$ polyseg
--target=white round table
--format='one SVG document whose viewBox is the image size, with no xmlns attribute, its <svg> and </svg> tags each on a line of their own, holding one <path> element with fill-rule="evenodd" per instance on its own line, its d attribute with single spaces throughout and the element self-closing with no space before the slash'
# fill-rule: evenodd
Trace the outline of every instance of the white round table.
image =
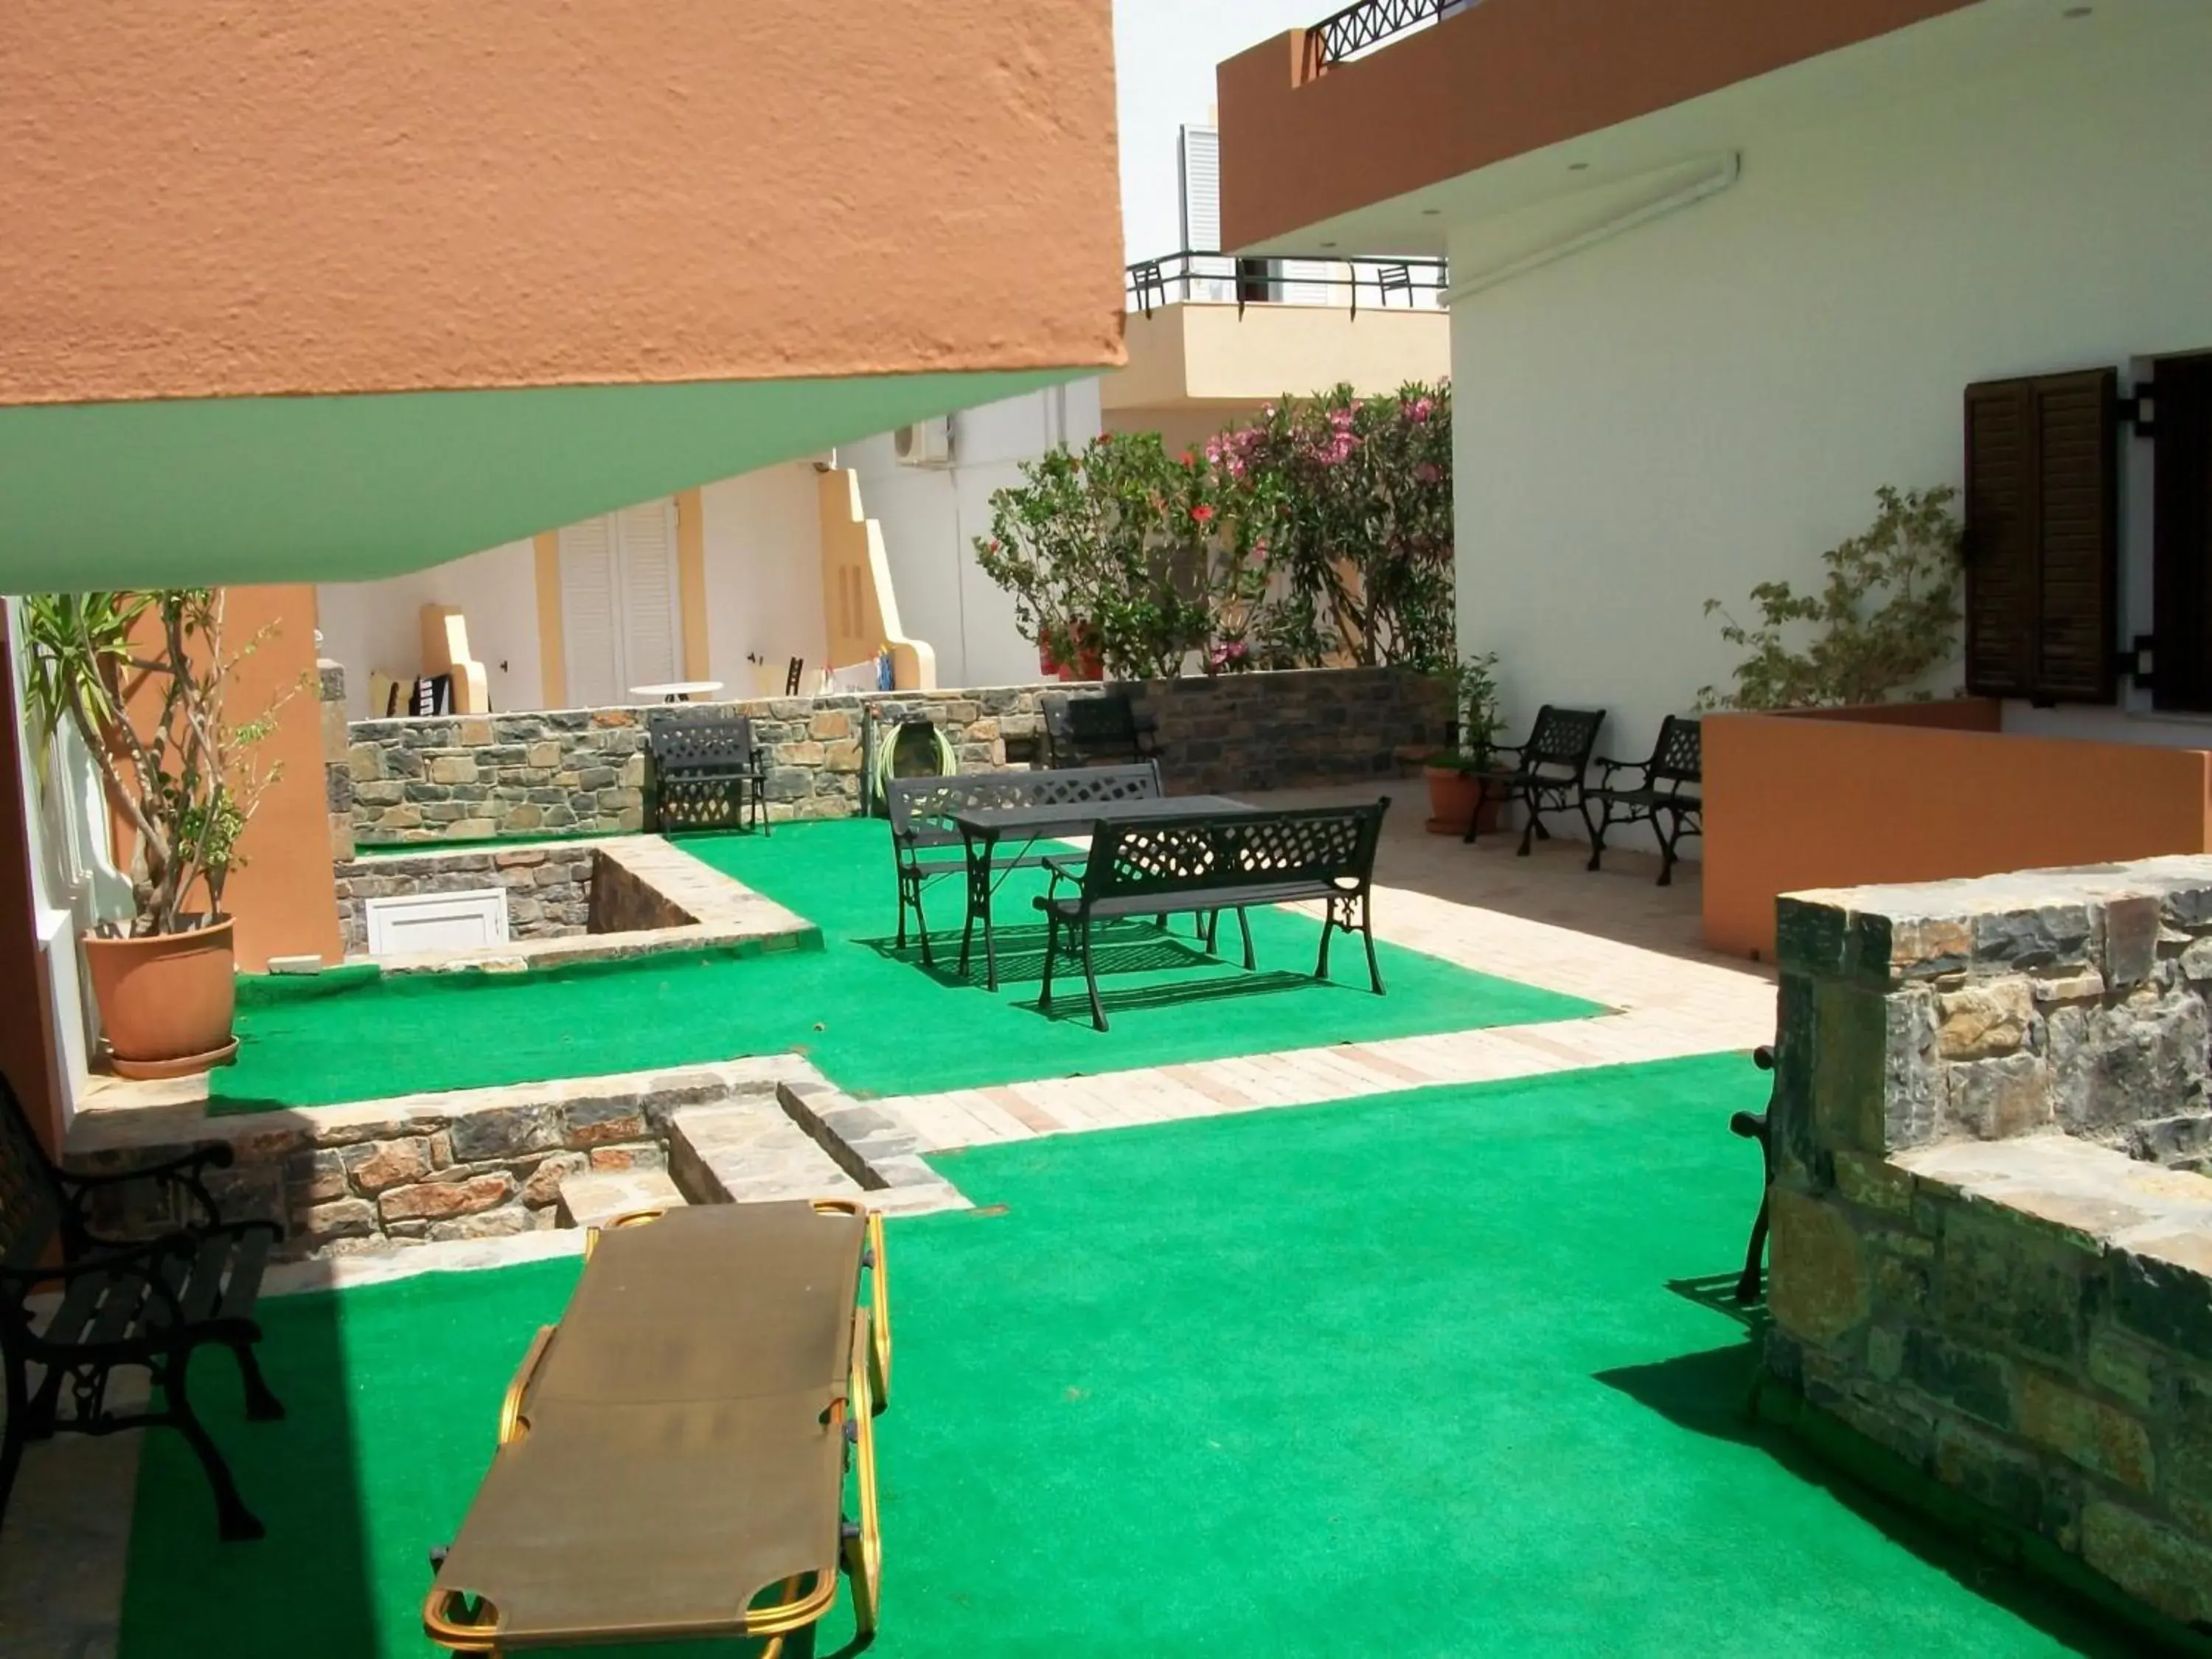
<svg viewBox="0 0 2212 1659">
<path fill-rule="evenodd" d="M 723 689 L 722 681 L 702 680 L 642 685 L 629 688 L 631 696 L 643 700 L 657 699 L 670 703 L 689 701 L 695 697 L 717 692 Z"/>
</svg>

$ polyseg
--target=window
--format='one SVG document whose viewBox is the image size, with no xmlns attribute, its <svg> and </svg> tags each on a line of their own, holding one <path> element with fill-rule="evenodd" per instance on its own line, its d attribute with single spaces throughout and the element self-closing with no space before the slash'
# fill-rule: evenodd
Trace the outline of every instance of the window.
<svg viewBox="0 0 2212 1659">
<path fill-rule="evenodd" d="M 1966 393 L 1966 684 L 1972 693 L 2043 702 L 2108 703 L 2114 699 L 2118 573 L 2118 377 L 2107 368 L 1978 384 Z"/>
</svg>

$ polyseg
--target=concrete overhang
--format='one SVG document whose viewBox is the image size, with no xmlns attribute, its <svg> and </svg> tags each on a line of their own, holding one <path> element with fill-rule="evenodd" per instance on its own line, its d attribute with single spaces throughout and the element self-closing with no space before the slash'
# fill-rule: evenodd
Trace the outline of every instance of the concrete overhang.
<svg viewBox="0 0 2212 1659">
<path fill-rule="evenodd" d="M 1180 301 L 1127 317 L 1127 366 L 1100 381 L 1103 410 L 1191 408 L 1250 409 L 1286 393 L 1310 395 L 1346 382 L 1362 394 L 1390 392 L 1412 380 L 1433 382 L 1449 374 L 1449 321 L 1442 310 L 1315 306 Z"/>
<path fill-rule="evenodd" d="M 1246 254 L 1335 245 L 1451 256 L 1455 287 L 1531 248 L 1634 215 L 1719 168 L 1761 136 L 1836 118 L 2077 51 L 2113 33 L 2201 18 L 2203 0 L 1832 0 L 1787 6 L 1752 0 L 1483 0 L 1474 7 L 1315 76 L 1308 73 L 1304 31 L 1282 35 L 1218 66 L 1224 242 Z"/>
<path fill-rule="evenodd" d="M 530 0 L 351 0 L 307 8 L 272 0 L 21 0 L 0 15 L 0 589 L 362 579 L 422 567 L 603 510 L 1122 362 L 1121 241 L 1109 0 L 940 0 L 928 7 L 821 8 L 796 0 L 668 0 L 661 5 L 544 8 Z"/>
</svg>

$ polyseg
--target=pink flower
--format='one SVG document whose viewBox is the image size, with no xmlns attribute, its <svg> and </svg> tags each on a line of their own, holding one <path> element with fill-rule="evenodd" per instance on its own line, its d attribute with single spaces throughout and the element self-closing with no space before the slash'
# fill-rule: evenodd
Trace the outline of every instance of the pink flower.
<svg viewBox="0 0 2212 1659">
<path fill-rule="evenodd" d="M 1434 412 L 1436 405 L 1433 398 L 1424 396 L 1415 399 L 1409 408 L 1409 413 L 1413 420 L 1419 422 L 1425 422 Z"/>
<path fill-rule="evenodd" d="M 1418 465 L 1413 469 L 1413 476 L 1416 481 L 1424 483 L 1434 483 L 1439 481 L 1442 476 L 1440 468 L 1432 464 L 1425 462 Z"/>
<path fill-rule="evenodd" d="M 1190 515 L 1194 521 L 1201 526 L 1209 524 L 1214 517 L 1214 509 L 1209 506 L 1201 504 L 1192 508 Z"/>
</svg>

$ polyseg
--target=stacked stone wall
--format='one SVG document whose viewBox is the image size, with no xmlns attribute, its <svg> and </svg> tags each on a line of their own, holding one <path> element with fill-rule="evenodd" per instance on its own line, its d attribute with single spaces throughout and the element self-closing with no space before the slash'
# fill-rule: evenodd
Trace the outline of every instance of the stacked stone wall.
<svg viewBox="0 0 2212 1659">
<path fill-rule="evenodd" d="M 2200 1174 L 2212 1149 L 2207 1007 L 2212 991 L 2212 859 L 2187 860 L 1784 897 L 1778 915 L 1782 1020 L 1777 1077 L 1768 1370 L 1773 1377 L 1918 1469 L 2083 1562 L 2139 1601 L 2184 1623 L 2212 1619 L 2212 1182 Z"/>
<path fill-rule="evenodd" d="M 1452 713 L 1449 693 L 1441 681 L 1396 667 L 1274 672 L 1143 682 L 1133 686 L 1137 710 L 1156 720 L 1165 778 L 1176 793 L 1226 793 L 1388 780 L 1397 773 L 1400 748 L 1442 746 Z"/>
<path fill-rule="evenodd" d="M 586 844 L 571 844 L 351 859 L 333 867 L 341 939 L 348 957 L 368 952 L 368 902 L 382 897 L 501 889 L 505 892 L 510 937 L 519 939 L 568 937 L 592 931 L 618 931 L 592 927 L 595 901 L 594 849 Z"/>
<path fill-rule="evenodd" d="M 354 841 L 362 844 L 470 842 L 506 837 L 636 832 L 652 819 L 644 708 L 621 708 L 354 721 L 343 766 L 332 771 L 332 802 L 343 799 Z M 1139 710 L 1156 720 L 1169 787 L 1179 793 L 1218 793 L 1316 786 L 1389 777 L 1400 748 L 1443 742 L 1449 701 L 1439 682 L 1399 669 L 1275 672 L 1127 684 Z M 882 733 L 910 719 L 943 726 L 965 772 L 1045 763 L 1044 709 L 1053 699 L 1099 695 L 1099 684 L 1048 685 L 741 702 L 767 754 L 767 811 L 772 822 L 845 817 L 861 811 L 866 726 Z"/>
</svg>

